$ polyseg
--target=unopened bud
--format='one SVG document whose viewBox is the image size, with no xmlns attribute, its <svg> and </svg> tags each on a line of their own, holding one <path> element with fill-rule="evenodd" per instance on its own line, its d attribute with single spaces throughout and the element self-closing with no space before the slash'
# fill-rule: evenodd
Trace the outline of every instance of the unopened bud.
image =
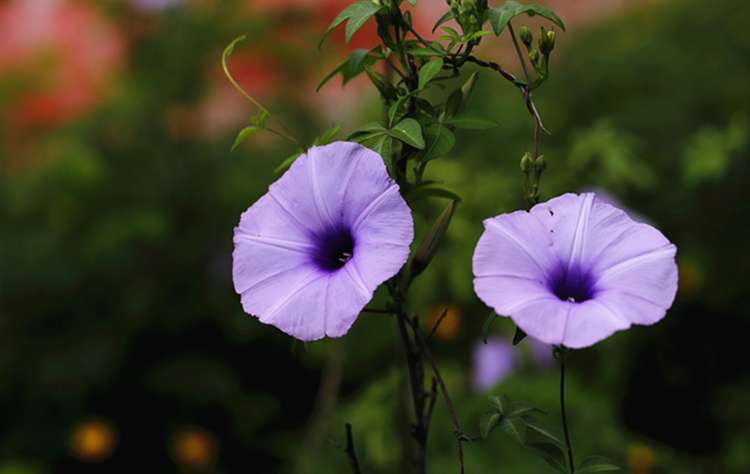
<svg viewBox="0 0 750 474">
<path fill-rule="evenodd" d="M 537 65 L 539 60 L 539 51 L 535 48 L 534 48 L 529 51 L 529 58 L 532 63 L 532 64 Z"/>
<path fill-rule="evenodd" d="M 546 168 L 546 162 L 543 155 L 541 155 L 537 157 L 538 158 L 534 161 L 534 165 L 535 171 L 539 174 L 541 174 Z"/>
<path fill-rule="evenodd" d="M 530 30 L 527 26 L 526 27 L 525 25 L 520 28 L 519 33 L 520 38 L 524 45 L 528 48 L 530 48 L 533 41 L 533 36 Z"/>
<path fill-rule="evenodd" d="M 530 154 L 531 153 L 526 152 L 523 156 L 520 162 L 520 168 L 523 173 L 528 173 L 531 169 L 533 165 L 533 160 Z"/>
<path fill-rule="evenodd" d="M 539 42 L 539 49 L 543 55 L 547 56 L 551 53 L 554 48 L 555 44 L 555 31 L 545 31 L 543 27 L 542 29 Z"/>
</svg>

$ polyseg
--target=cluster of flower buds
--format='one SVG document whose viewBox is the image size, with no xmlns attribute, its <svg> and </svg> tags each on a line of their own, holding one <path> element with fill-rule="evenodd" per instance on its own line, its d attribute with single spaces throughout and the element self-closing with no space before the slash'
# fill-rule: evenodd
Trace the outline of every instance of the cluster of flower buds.
<svg viewBox="0 0 750 474">
<path fill-rule="evenodd" d="M 450 7 L 454 17 L 461 27 L 464 35 L 469 36 L 480 31 L 485 20 L 486 11 L 488 10 L 487 0 L 450 0 Z"/>
<path fill-rule="evenodd" d="M 556 34 L 554 30 L 547 30 L 542 26 L 540 30 L 538 42 L 534 47 L 534 36 L 528 27 L 524 25 L 519 30 L 519 38 L 526 48 L 528 52 L 528 57 L 535 70 L 539 76 L 540 82 L 544 80 L 548 74 L 549 58 L 555 46 L 555 38 Z"/>
</svg>

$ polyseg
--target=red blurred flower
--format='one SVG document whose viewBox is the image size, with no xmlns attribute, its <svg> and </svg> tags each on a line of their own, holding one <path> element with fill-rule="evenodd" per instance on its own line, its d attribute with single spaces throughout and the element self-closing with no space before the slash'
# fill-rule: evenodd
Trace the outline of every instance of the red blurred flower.
<svg viewBox="0 0 750 474">
<path fill-rule="evenodd" d="M 89 109 L 99 101 L 107 81 L 122 59 L 123 44 L 114 27 L 87 4 L 79 1 L 51 0 L 11 0 L 0 3 L 0 73 L 5 80 L 3 84 L 6 88 L 14 76 L 19 82 L 12 91 L 7 108 L 11 124 L 18 128 L 48 127 L 76 118 Z"/>
</svg>

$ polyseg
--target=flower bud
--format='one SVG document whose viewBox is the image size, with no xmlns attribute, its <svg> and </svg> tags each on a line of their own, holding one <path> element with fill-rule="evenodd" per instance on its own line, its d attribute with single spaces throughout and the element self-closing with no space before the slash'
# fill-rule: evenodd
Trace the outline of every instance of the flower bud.
<svg viewBox="0 0 750 474">
<path fill-rule="evenodd" d="M 530 48 L 533 41 L 533 36 L 530 30 L 527 26 L 526 27 L 525 25 L 520 28 L 519 33 L 520 38 L 524 45 L 528 48 Z"/>
<path fill-rule="evenodd" d="M 526 152 L 523 156 L 520 162 L 520 168 L 523 173 L 527 173 L 531 170 L 533 163 L 532 157 L 531 157 L 530 153 Z"/>
<path fill-rule="evenodd" d="M 541 155 L 537 157 L 537 158 L 534 162 L 534 168 L 537 173 L 537 174 L 541 174 L 546 168 L 546 162 L 543 155 Z"/>
<path fill-rule="evenodd" d="M 542 27 L 539 43 L 539 49 L 543 55 L 547 56 L 551 53 L 554 48 L 555 44 L 555 31 L 546 31 Z"/>
<path fill-rule="evenodd" d="M 532 63 L 532 64 L 537 65 L 539 60 L 539 51 L 535 48 L 534 48 L 529 51 L 529 58 Z"/>
</svg>

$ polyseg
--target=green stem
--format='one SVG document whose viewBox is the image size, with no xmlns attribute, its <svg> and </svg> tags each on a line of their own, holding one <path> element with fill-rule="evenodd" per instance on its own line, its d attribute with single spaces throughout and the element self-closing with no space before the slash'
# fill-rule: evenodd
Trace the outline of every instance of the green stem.
<svg viewBox="0 0 750 474">
<path fill-rule="evenodd" d="M 565 399 L 565 353 L 561 351 L 559 356 L 560 366 L 560 408 L 565 441 L 567 449 L 568 460 L 570 468 L 570 474 L 575 474 L 575 467 L 572 446 L 570 439 L 567 422 Z"/>
</svg>

